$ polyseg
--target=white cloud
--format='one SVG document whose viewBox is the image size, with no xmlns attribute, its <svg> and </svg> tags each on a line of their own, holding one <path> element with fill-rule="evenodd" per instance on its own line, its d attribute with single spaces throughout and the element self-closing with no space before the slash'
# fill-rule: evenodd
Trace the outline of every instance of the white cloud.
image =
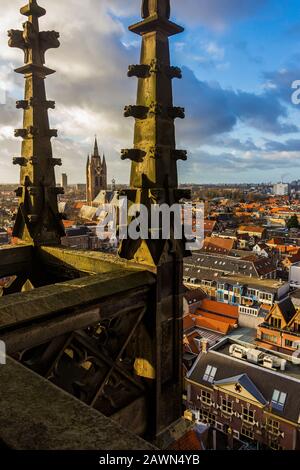
<svg viewBox="0 0 300 470">
<path fill-rule="evenodd" d="M 127 65 L 139 62 L 139 38 L 127 32 L 119 17 L 134 16 L 133 21 L 138 18 L 141 0 L 40 0 L 39 3 L 47 9 L 47 16 L 40 19 L 41 29 L 55 29 L 61 33 L 61 48 L 47 52 L 47 66 L 56 69 L 58 73 L 46 79 L 47 96 L 57 102 L 56 110 L 49 113 L 52 127 L 59 129 L 59 139 L 53 139 L 54 155 L 63 159 L 63 170 L 69 174 L 70 181 L 85 181 L 86 155 L 91 149 L 94 134 L 97 134 L 101 148 L 107 154 L 109 178 L 116 177 L 117 181 L 129 182 L 129 164 L 120 160 L 120 148 L 131 147 L 133 138 L 133 120 L 123 118 L 122 107 L 127 104 L 134 104 L 136 92 L 136 79 L 126 79 Z M 250 125 L 278 132 L 285 129 L 278 120 L 283 111 L 279 104 L 263 97 L 258 99 L 247 115 L 244 111 L 253 100 L 251 94 L 229 92 L 216 85 L 198 81 L 187 69 L 183 81 L 177 82 L 174 88 L 176 105 L 186 105 L 187 115 L 186 122 L 176 125 L 179 145 L 193 150 L 199 143 L 217 135 L 231 132 L 240 118 Z M 0 151 L 0 181 L 18 181 L 18 169 L 11 165 L 11 157 L 20 153 L 20 140 L 13 138 L 13 127 L 21 127 L 22 112 L 15 109 L 13 101 L 23 97 L 23 77 L 12 71 L 23 62 L 21 50 L 8 48 L 6 30 L 13 28 L 20 28 L 24 19 L 18 11 L 26 0 L 1 0 L 2 11 L 0 35 L 0 80 L 4 82 L 8 97 L 6 106 L 0 105 L 1 146 Z M 232 21 L 250 14 L 267 2 L 263 0 L 172 0 L 174 17 L 188 26 L 203 24 L 216 28 L 222 28 Z M 217 42 L 209 41 L 202 44 L 204 52 L 222 68 L 230 66 L 224 61 L 225 51 Z M 189 47 L 180 38 L 176 44 L 177 50 Z M 193 167 L 185 164 L 179 167 L 186 173 Z M 239 156 L 234 159 L 227 157 L 230 165 L 234 165 Z"/>
<path fill-rule="evenodd" d="M 223 48 L 219 46 L 215 42 L 211 41 L 210 42 L 203 44 L 203 48 L 212 59 L 217 60 L 219 61 L 224 59 L 225 52 L 224 48 Z"/>
</svg>

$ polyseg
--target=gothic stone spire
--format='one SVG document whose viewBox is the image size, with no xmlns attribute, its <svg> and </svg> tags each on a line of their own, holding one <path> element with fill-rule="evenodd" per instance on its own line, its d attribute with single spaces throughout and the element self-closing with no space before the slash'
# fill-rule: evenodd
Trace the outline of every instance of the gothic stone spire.
<svg viewBox="0 0 300 470">
<path fill-rule="evenodd" d="M 98 146 L 97 137 L 95 137 L 94 146 L 93 158 L 94 157 L 100 157 Z"/>
<path fill-rule="evenodd" d="M 128 200 L 128 208 L 132 203 L 145 205 L 151 214 L 151 206 L 155 204 L 171 206 L 189 195 L 178 190 L 177 159 L 186 159 L 186 151 L 176 150 L 174 119 L 184 117 L 184 108 L 173 107 L 172 78 L 181 78 L 181 70 L 170 65 L 169 36 L 182 32 L 182 28 L 169 20 L 171 3 L 167 0 L 144 0 L 142 7 L 143 20 L 128 29 L 142 37 L 141 64 L 129 66 L 128 75 L 138 77 L 137 104 L 125 107 L 125 116 L 132 116 L 135 120 L 134 148 L 122 150 L 122 158 L 131 160 L 131 168 L 130 189 L 126 193 Z M 152 294 L 154 301 L 146 331 L 140 333 L 137 348 L 143 353 L 135 360 L 134 368 L 137 375 L 147 378 L 151 382 L 149 395 L 151 399 L 148 416 L 152 435 L 158 435 L 182 416 L 182 359 L 183 271 L 183 256 L 185 256 L 185 240 L 175 240 L 171 228 L 170 239 L 151 239 L 151 232 L 146 240 L 123 239 L 119 252 L 122 257 L 135 261 L 154 272 L 156 277 L 156 285 Z M 162 227 L 158 226 L 158 233 L 162 233 Z"/>
<path fill-rule="evenodd" d="M 48 49 L 59 47 L 59 33 L 53 31 L 39 32 L 39 17 L 44 16 L 47 12 L 37 4 L 36 0 L 29 0 L 28 4 L 21 8 L 21 13 L 28 18 L 23 25 L 23 30 L 12 30 L 8 31 L 9 41 L 9 46 L 21 49 L 24 53 L 24 66 L 16 69 L 17 73 L 24 74 L 25 80 L 25 99 L 17 102 L 17 108 L 23 110 L 23 128 L 15 130 L 15 136 L 23 138 L 21 156 L 14 159 L 14 164 L 21 165 L 20 178 L 20 186 L 17 191 L 19 198 L 19 207 L 13 233 L 15 237 L 27 242 L 31 242 L 35 245 L 48 244 L 56 244 L 60 242 L 60 237 L 65 233 L 58 210 L 57 195 L 62 192 L 62 188 L 56 188 L 54 167 L 61 164 L 61 160 L 52 156 L 51 138 L 57 136 L 57 131 L 49 128 L 48 109 L 55 107 L 55 102 L 46 100 L 45 83 L 46 76 L 55 72 L 45 66 L 45 53 Z"/>
<path fill-rule="evenodd" d="M 134 148 L 122 150 L 122 159 L 130 159 L 132 163 L 130 185 L 132 190 L 127 193 L 129 199 L 137 204 L 141 202 L 146 205 L 165 203 L 171 205 L 177 202 L 184 195 L 178 189 L 177 161 L 181 159 L 186 160 L 187 152 L 176 149 L 174 120 L 185 116 L 183 107 L 173 107 L 172 78 L 181 78 L 181 69 L 170 66 L 169 36 L 182 32 L 183 28 L 170 21 L 170 0 L 144 0 L 142 6 L 143 21 L 133 25 L 128 29 L 142 37 L 141 61 L 139 65 L 129 65 L 128 77 L 134 76 L 138 78 L 137 104 L 125 107 L 125 117 L 131 117 L 135 118 Z M 166 247 L 166 243 L 162 239 L 160 244 L 149 240 L 143 243 L 126 240 L 121 244 L 120 256 L 146 263 L 157 265 Z M 184 256 L 183 244 L 177 243 L 178 247 Z"/>
<path fill-rule="evenodd" d="M 147 18 L 150 16 L 156 15 L 162 18 L 170 19 L 170 0 L 143 0 L 142 5 L 142 18 Z"/>
</svg>

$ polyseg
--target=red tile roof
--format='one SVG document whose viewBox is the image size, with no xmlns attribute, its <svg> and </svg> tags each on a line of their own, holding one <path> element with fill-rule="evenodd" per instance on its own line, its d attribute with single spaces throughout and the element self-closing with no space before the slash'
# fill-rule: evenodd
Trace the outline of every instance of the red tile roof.
<svg viewBox="0 0 300 470">
<path fill-rule="evenodd" d="M 206 237 L 204 241 L 203 248 L 204 250 L 208 251 L 212 251 L 226 253 L 230 252 L 233 249 L 235 241 L 232 239 L 228 238 L 210 237 Z"/>
<path fill-rule="evenodd" d="M 231 324 L 218 320 L 214 320 L 209 318 L 201 317 L 197 317 L 195 321 L 195 322 L 198 327 L 207 329 L 221 333 L 225 335 L 229 332 L 231 328 Z"/>
<path fill-rule="evenodd" d="M 238 320 L 237 318 L 229 318 L 229 317 L 214 313 L 203 311 L 205 310 L 197 309 L 196 316 L 197 314 L 197 318 L 200 317 L 204 317 L 210 319 L 224 322 L 232 326 L 236 324 L 237 324 Z"/>
<path fill-rule="evenodd" d="M 63 220 L 63 224 L 65 228 L 68 228 L 72 227 L 75 223 L 75 221 L 67 220 Z"/>
<path fill-rule="evenodd" d="M 194 322 L 191 315 L 185 315 L 183 318 L 183 327 L 184 331 L 185 331 L 193 327 L 195 323 Z"/>
<path fill-rule="evenodd" d="M 237 306 L 229 305 L 224 303 L 206 299 L 204 299 L 201 304 L 201 310 L 208 312 L 217 314 L 229 317 L 236 319 L 238 319 L 239 314 L 238 313 L 238 308 Z"/>
<path fill-rule="evenodd" d="M 262 227 L 253 225 L 246 225 L 248 226 L 243 225 L 238 228 L 239 231 L 255 233 L 262 233 L 266 230 Z"/>
</svg>

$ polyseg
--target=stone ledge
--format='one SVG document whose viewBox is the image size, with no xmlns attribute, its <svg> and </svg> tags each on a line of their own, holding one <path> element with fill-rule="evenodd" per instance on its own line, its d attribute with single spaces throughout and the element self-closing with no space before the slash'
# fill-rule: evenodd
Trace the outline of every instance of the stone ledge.
<svg viewBox="0 0 300 470">
<path fill-rule="evenodd" d="M 136 271 L 120 269 L 109 273 L 95 275 L 55 284 L 38 288 L 31 291 L 13 294 L 6 296 L 0 298 L 0 330 L 6 327 L 12 327 L 21 326 L 22 324 L 47 318 L 56 315 L 60 315 L 65 311 L 74 312 L 74 308 L 82 310 L 86 307 L 98 304 L 105 299 L 112 298 L 115 302 L 119 295 L 126 298 L 126 294 L 143 286 L 150 286 L 155 283 L 155 279 L 153 275 L 146 271 Z"/>
<path fill-rule="evenodd" d="M 7 448 L 22 450 L 151 450 L 156 449 L 145 441 L 122 428 L 116 423 L 57 387 L 12 359 L 7 357 L 7 365 L 0 365 L 0 438 Z"/>
</svg>

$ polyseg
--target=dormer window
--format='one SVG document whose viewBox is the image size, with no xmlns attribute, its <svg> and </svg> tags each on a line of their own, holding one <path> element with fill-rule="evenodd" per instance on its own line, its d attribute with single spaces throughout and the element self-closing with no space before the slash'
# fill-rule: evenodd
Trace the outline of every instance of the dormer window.
<svg viewBox="0 0 300 470">
<path fill-rule="evenodd" d="M 217 368 L 210 365 L 208 365 L 204 374 L 203 379 L 203 380 L 208 382 L 211 383 L 213 382 L 217 371 Z"/>
<path fill-rule="evenodd" d="M 280 329 L 281 327 L 281 319 L 273 317 L 271 317 L 271 321 L 270 319 L 271 325 L 275 328 Z"/>
<path fill-rule="evenodd" d="M 288 395 L 284 392 L 279 391 L 275 389 L 273 393 L 272 400 L 271 399 L 272 408 L 279 411 L 283 411 L 285 404 L 287 396 Z"/>
<path fill-rule="evenodd" d="M 300 323 L 296 322 L 294 324 L 294 331 L 298 333 L 300 333 Z"/>
</svg>

